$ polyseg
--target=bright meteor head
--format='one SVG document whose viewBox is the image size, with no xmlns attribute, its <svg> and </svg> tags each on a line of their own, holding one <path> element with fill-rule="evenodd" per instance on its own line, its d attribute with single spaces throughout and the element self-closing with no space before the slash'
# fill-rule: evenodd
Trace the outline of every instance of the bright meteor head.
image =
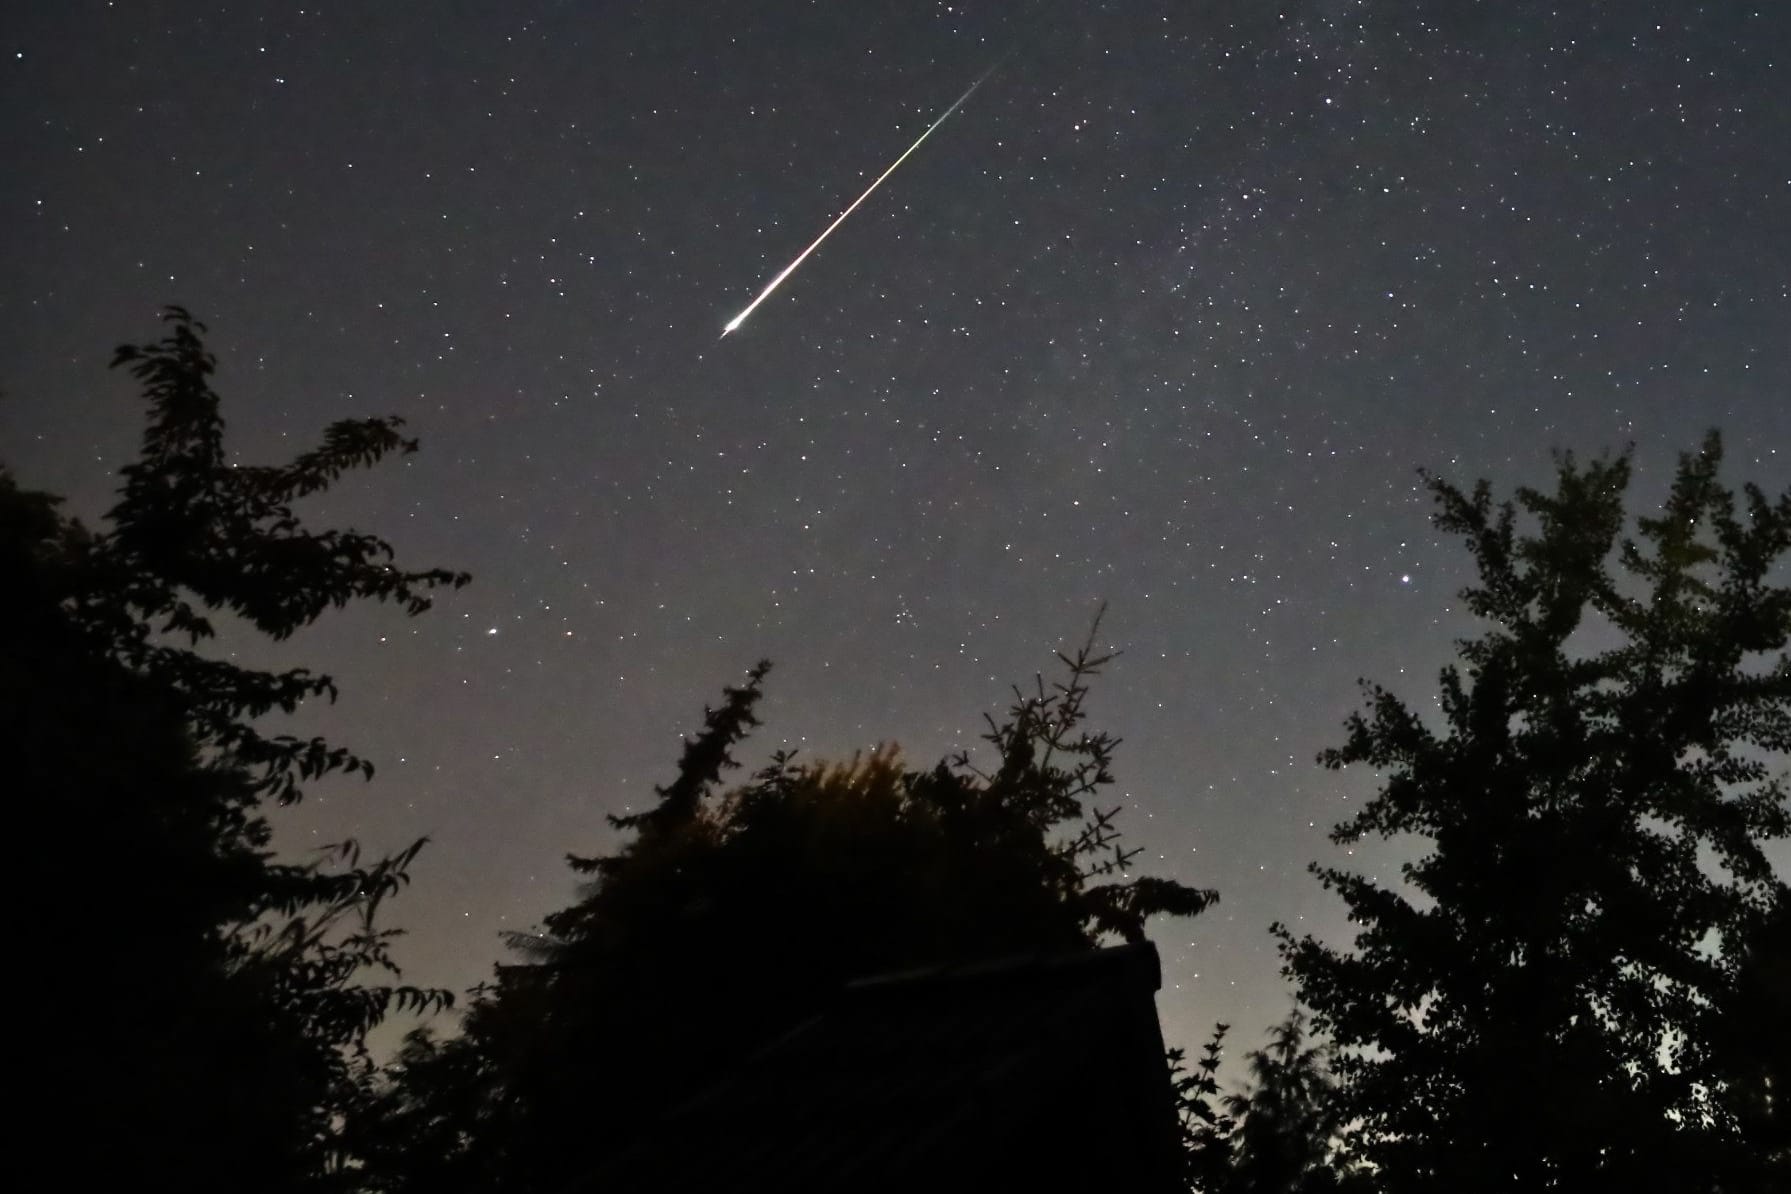
<svg viewBox="0 0 1791 1194">
<path fill-rule="evenodd" d="M 722 335 L 724 337 L 738 329 L 745 320 L 746 313 L 742 312 L 727 323 L 722 330 Z"/>
</svg>

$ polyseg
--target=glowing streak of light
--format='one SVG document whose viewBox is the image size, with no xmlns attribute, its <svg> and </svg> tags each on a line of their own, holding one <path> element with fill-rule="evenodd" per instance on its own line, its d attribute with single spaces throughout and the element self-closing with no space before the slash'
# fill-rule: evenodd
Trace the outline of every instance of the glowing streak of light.
<svg viewBox="0 0 1791 1194">
<path fill-rule="evenodd" d="M 751 303 L 725 325 L 721 334 L 723 338 L 738 329 L 758 306 L 768 298 L 878 187 L 937 129 L 966 101 L 1001 63 L 997 62 L 986 71 L 955 101 L 896 159 L 877 177 L 863 193 L 846 208 L 788 265 L 769 282 Z"/>
</svg>

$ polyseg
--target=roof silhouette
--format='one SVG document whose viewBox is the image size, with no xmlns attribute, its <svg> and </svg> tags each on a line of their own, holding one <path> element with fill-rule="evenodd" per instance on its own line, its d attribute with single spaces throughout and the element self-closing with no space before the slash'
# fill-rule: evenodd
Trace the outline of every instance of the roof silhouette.
<svg viewBox="0 0 1791 1194">
<path fill-rule="evenodd" d="M 694 1081 L 697 1091 L 578 1190 L 951 1190 L 981 1183 L 992 1189 L 1179 1190 L 1179 1145 L 1163 1044 L 1154 1003 L 1161 972 L 1154 946 L 1144 944 L 926 969 L 853 982 L 825 1009 L 726 1072 Z"/>
</svg>

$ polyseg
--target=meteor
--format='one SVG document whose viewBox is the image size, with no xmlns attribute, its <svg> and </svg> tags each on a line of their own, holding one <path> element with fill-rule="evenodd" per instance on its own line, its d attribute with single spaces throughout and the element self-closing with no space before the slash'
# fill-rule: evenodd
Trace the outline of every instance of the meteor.
<svg viewBox="0 0 1791 1194">
<path fill-rule="evenodd" d="M 724 338 L 739 328 L 759 305 L 766 299 L 897 169 L 936 130 L 962 105 L 1002 63 L 998 61 L 980 76 L 897 158 L 876 178 L 864 192 L 847 207 L 787 266 L 769 282 L 751 303 L 725 325 L 721 334 Z"/>
</svg>

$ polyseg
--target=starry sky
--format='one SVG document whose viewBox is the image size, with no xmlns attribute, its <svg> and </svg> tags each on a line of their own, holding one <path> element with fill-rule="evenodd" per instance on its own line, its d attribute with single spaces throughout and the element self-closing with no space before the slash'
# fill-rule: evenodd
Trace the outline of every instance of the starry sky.
<svg viewBox="0 0 1791 1194">
<path fill-rule="evenodd" d="M 1102 645 L 1122 651 L 1094 695 L 1096 721 L 1123 737 L 1115 795 L 1148 870 L 1220 889 L 1223 903 L 1198 919 L 1159 925 L 1166 1037 L 1194 1049 L 1217 1019 L 1247 1048 L 1289 1007 L 1268 923 L 1342 934 L 1342 909 L 1304 871 L 1308 861 L 1351 862 L 1324 834 L 1372 791 L 1372 776 L 1317 768 L 1368 676 L 1425 705 L 1459 635 L 1467 555 L 1432 529 L 1416 468 L 1509 488 L 1549 478 L 1549 449 L 1636 449 L 1638 502 L 1660 496 L 1676 453 L 1721 426 L 1734 478 L 1783 487 L 1791 466 L 1791 9 L 1778 3 L 1311 0 L 915 0 L 475 0 L 438 4 L 60 2 L 12 5 L 0 36 L 0 460 L 89 519 L 102 511 L 140 432 L 140 407 L 109 349 L 158 335 L 157 308 L 179 302 L 210 324 L 233 445 L 247 461 L 289 457 L 334 418 L 401 413 L 424 449 L 312 503 L 313 518 L 386 533 L 409 565 L 469 568 L 476 581 L 415 621 L 383 608 L 345 611 L 281 647 L 226 637 L 238 658 L 334 672 L 343 698 L 284 724 L 359 747 L 380 766 L 374 783 L 326 782 L 277 821 L 288 850 L 351 835 L 384 849 L 430 834 L 412 890 L 391 908 L 408 980 L 461 988 L 488 975 L 504 928 L 525 928 L 573 894 L 561 856 L 610 844 L 603 816 L 648 802 L 707 702 L 761 655 L 777 662 L 749 762 L 784 744 L 826 758 L 892 739 L 918 764 L 975 741 L 983 714 L 1083 634 L 1103 600 Z M 983 72 L 1001 67 L 733 336 L 719 330 Z M 1390 875 L 1397 844 L 1357 848 L 1352 866 Z"/>
</svg>

